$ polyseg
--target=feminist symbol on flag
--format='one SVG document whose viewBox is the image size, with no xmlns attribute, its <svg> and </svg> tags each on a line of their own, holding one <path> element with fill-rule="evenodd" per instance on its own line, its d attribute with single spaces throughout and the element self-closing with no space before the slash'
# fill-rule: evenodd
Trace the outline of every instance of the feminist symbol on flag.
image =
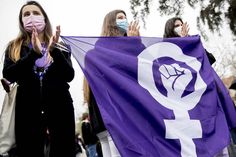
<svg viewBox="0 0 236 157">
<path fill-rule="evenodd" d="M 185 55 L 180 48 L 176 45 L 172 43 L 166 42 L 162 42 L 154 44 L 148 47 L 139 54 L 138 59 L 138 81 L 141 86 L 147 90 L 151 94 L 153 98 L 163 106 L 173 111 L 176 119 L 163 119 L 166 127 L 166 139 L 179 139 L 181 147 L 181 157 L 197 157 L 196 148 L 193 139 L 198 138 L 202 138 L 202 130 L 201 125 L 199 120 L 191 120 L 188 111 L 194 108 L 200 100 L 202 95 L 206 89 L 206 84 L 202 79 L 199 73 L 200 68 L 201 64 L 196 58 L 189 56 Z M 177 61 L 185 63 L 194 70 L 195 70 L 197 74 L 193 92 L 185 96 L 181 97 L 186 87 L 192 78 L 192 74 L 190 70 L 181 67 L 176 63 L 168 65 L 164 64 L 160 66 L 159 71 L 161 74 L 161 78 L 163 85 L 167 91 L 167 96 L 163 95 L 156 87 L 153 73 L 153 63 L 157 58 L 168 57 L 172 58 Z"/>
<path fill-rule="evenodd" d="M 159 70 L 161 74 L 161 79 L 164 86 L 168 92 L 166 93 L 168 94 L 167 97 L 169 98 L 173 98 L 173 99 L 177 98 L 177 99 L 181 98 L 182 95 L 185 89 L 191 80 L 193 78 L 190 70 L 185 68 L 180 67 L 177 63 L 169 65 L 164 64 L 160 66 Z"/>
</svg>

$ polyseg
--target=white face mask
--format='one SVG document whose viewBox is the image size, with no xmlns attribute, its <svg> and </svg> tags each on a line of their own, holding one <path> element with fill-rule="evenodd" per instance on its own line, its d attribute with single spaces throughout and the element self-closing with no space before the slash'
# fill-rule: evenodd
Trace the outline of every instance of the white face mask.
<svg viewBox="0 0 236 157">
<path fill-rule="evenodd" d="M 174 28 L 175 33 L 176 33 L 180 36 L 181 36 L 182 28 L 182 26 L 177 26 L 179 27 Z"/>
</svg>

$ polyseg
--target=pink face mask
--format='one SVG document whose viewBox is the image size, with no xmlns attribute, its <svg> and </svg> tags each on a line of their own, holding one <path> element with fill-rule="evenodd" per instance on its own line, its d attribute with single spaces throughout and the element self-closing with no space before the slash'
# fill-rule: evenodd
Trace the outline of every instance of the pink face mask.
<svg viewBox="0 0 236 157">
<path fill-rule="evenodd" d="M 44 30 L 45 26 L 45 24 L 44 17 L 40 15 L 29 15 L 31 16 L 23 17 L 22 19 L 24 27 L 24 28 L 26 31 L 31 33 L 34 25 L 34 27 L 35 27 L 38 33 L 40 33 Z"/>
</svg>

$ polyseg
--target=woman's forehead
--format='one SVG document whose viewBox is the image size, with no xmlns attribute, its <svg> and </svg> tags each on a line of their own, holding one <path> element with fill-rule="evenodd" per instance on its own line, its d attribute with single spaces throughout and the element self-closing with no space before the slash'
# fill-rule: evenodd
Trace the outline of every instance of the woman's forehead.
<svg viewBox="0 0 236 157">
<path fill-rule="evenodd" d="M 126 15 L 122 12 L 118 12 L 120 13 L 117 13 L 116 17 L 126 17 Z"/>
<path fill-rule="evenodd" d="M 38 6 L 34 5 L 27 5 L 22 9 L 22 13 L 29 11 L 29 12 L 34 11 L 36 11 L 41 12 L 40 8 Z"/>
<path fill-rule="evenodd" d="M 177 20 L 176 19 L 175 24 L 181 24 L 183 23 L 179 20 Z"/>
</svg>

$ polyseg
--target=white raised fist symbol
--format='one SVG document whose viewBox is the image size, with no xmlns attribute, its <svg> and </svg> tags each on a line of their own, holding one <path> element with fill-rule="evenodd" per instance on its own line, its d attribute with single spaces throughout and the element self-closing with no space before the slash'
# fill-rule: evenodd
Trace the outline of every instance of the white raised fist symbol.
<svg viewBox="0 0 236 157">
<path fill-rule="evenodd" d="M 177 63 L 169 65 L 165 64 L 164 64 L 160 66 L 159 70 L 161 74 L 161 79 L 163 84 L 167 91 L 167 96 L 170 98 L 176 98 L 180 99 L 186 87 L 192 79 L 193 78 L 190 70 L 180 67 Z"/>
</svg>

